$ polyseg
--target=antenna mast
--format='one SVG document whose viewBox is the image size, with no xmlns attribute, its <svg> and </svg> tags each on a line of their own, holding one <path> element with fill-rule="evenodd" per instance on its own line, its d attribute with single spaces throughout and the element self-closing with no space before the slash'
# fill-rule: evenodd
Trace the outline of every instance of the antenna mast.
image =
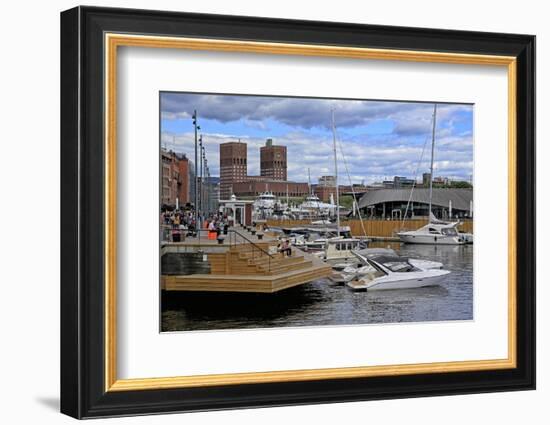
<svg viewBox="0 0 550 425">
<path fill-rule="evenodd" d="M 436 122 L 436 118 L 437 104 L 434 104 L 433 120 L 432 135 L 431 159 L 430 170 L 430 175 L 429 198 L 429 222 L 431 222 L 432 210 L 432 204 L 433 184 L 433 180 L 434 176 L 433 175 L 434 153 L 435 138 Z"/>
<path fill-rule="evenodd" d="M 337 158 L 336 135 L 334 115 L 334 109 L 332 109 L 331 114 L 332 121 L 333 143 L 334 158 L 335 180 L 336 204 L 336 208 L 337 236 L 340 236 L 340 214 L 339 197 L 338 174 Z"/>
</svg>

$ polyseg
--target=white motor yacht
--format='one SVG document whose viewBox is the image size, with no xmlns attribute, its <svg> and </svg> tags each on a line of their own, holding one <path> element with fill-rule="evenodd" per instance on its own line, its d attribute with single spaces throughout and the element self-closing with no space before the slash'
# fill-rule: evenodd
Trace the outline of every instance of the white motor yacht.
<svg viewBox="0 0 550 425">
<path fill-rule="evenodd" d="M 460 235 L 457 228 L 460 223 L 456 222 L 450 223 L 437 220 L 432 211 L 433 183 L 434 158 L 436 126 L 437 104 L 434 104 L 432 135 L 432 145 L 431 154 L 429 190 L 429 204 L 428 208 L 429 214 L 429 220 L 428 224 L 416 230 L 398 232 L 397 235 L 403 243 L 420 244 L 451 245 L 461 245 L 465 244 L 467 238 Z M 414 190 L 414 184 L 411 191 Z"/>
<path fill-rule="evenodd" d="M 358 257 L 363 265 L 367 264 L 366 257 L 370 257 L 379 255 L 383 255 L 398 256 L 398 255 L 393 249 L 389 248 L 367 248 L 354 252 Z M 418 259 L 408 258 L 408 260 L 412 265 L 421 269 L 442 269 L 444 265 L 440 262 L 422 259 Z"/>
<path fill-rule="evenodd" d="M 318 214 L 322 214 L 333 213 L 337 206 L 333 204 L 326 203 L 321 201 L 319 197 L 313 194 L 309 194 L 305 199 L 303 203 L 299 205 L 300 210 L 305 210 L 314 214 L 312 215 Z"/>
<path fill-rule="evenodd" d="M 254 212 L 255 219 L 265 219 L 272 216 L 273 214 L 276 203 L 276 198 L 273 193 L 269 192 L 263 192 L 257 196 L 253 204 Z"/>
<path fill-rule="evenodd" d="M 424 244 L 447 245 L 462 245 L 467 243 L 465 238 L 458 232 L 457 227 L 459 222 L 450 223 L 434 220 L 432 219 L 428 224 L 416 230 L 398 232 L 397 235 L 403 243 Z"/>
<path fill-rule="evenodd" d="M 367 258 L 383 255 L 386 256 L 398 257 L 398 255 L 393 249 L 387 248 L 366 248 L 361 250 L 355 251 L 353 253 L 359 261 L 359 263 L 355 265 L 351 264 L 345 264 L 345 267 L 339 269 L 338 265 L 333 266 L 333 272 L 329 278 L 333 283 L 341 284 L 349 282 L 357 278 L 359 278 L 371 271 L 376 270 L 368 263 Z M 435 270 L 443 268 L 443 264 L 439 262 L 421 259 L 415 259 L 411 258 L 399 257 L 411 264 L 413 267 L 424 270 Z"/>
<path fill-rule="evenodd" d="M 347 282 L 346 285 L 353 290 L 358 291 L 409 289 L 438 285 L 452 272 L 440 269 L 421 269 L 412 265 L 406 258 L 395 256 L 389 256 L 381 255 L 366 259 L 373 271 L 366 273 L 357 279 Z"/>
</svg>

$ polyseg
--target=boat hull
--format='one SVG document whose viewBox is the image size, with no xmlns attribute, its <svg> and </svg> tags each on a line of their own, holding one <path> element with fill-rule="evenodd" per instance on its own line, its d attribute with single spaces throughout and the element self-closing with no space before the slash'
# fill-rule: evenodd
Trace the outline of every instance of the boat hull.
<svg viewBox="0 0 550 425">
<path fill-rule="evenodd" d="M 473 234 L 471 233 L 460 233 L 460 236 L 464 239 L 465 243 L 469 244 L 473 244 Z"/>
<path fill-rule="evenodd" d="M 406 233 L 398 233 L 397 235 L 401 242 L 411 244 L 441 245 L 463 245 L 466 243 L 462 237 L 458 236 L 432 235 L 414 235 Z"/>
<path fill-rule="evenodd" d="M 395 290 L 402 289 L 413 289 L 430 286 L 434 286 L 442 283 L 450 272 L 443 270 L 435 270 L 429 275 L 423 275 L 407 276 L 396 278 L 394 273 L 391 277 L 381 277 L 368 282 L 359 281 L 346 282 L 347 286 L 354 290 L 359 291 Z"/>
</svg>

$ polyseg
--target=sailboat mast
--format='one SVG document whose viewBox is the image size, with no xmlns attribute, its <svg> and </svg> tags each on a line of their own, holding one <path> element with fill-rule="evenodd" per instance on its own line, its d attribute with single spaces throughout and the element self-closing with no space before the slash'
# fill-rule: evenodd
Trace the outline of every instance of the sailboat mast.
<svg viewBox="0 0 550 425">
<path fill-rule="evenodd" d="M 288 207 L 289 204 L 289 195 L 288 182 L 286 185 L 286 201 Z"/>
<path fill-rule="evenodd" d="M 340 215 L 339 196 L 338 175 L 337 156 L 336 139 L 336 135 L 334 115 L 334 109 L 332 109 L 331 114 L 332 121 L 333 143 L 334 158 L 335 180 L 336 204 L 336 208 L 337 236 L 340 236 Z"/>
<path fill-rule="evenodd" d="M 436 122 L 436 118 L 437 104 L 434 104 L 433 120 L 432 135 L 431 157 L 430 170 L 430 175 L 429 198 L 429 222 L 431 222 L 432 210 L 432 206 L 433 184 L 433 178 L 434 178 L 433 174 L 434 154 L 435 138 Z"/>
</svg>

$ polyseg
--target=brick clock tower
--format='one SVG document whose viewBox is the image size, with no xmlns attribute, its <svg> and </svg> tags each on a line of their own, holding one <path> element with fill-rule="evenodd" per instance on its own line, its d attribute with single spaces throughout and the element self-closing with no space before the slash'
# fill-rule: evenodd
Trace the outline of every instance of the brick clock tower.
<svg viewBox="0 0 550 425">
<path fill-rule="evenodd" d="M 220 144 L 220 199 L 228 200 L 232 194 L 232 187 L 233 183 L 246 181 L 247 177 L 247 144 L 239 142 L 230 142 Z"/>
<path fill-rule="evenodd" d="M 287 181 L 287 150 L 286 146 L 279 146 L 273 145 L 272 139 L 267 139 L 265 146 L 260 148 L 260 162 L 261 176 L 273 180 Z"/>
</svg>

